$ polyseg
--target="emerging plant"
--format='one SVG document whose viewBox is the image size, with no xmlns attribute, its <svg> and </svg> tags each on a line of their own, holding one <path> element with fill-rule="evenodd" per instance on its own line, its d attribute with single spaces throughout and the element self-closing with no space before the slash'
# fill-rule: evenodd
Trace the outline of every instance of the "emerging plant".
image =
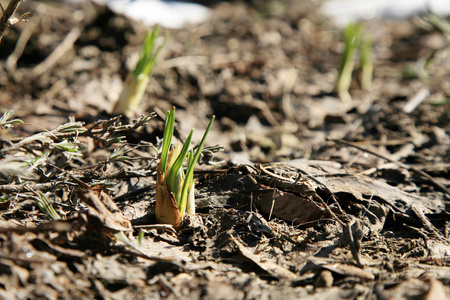
<svg viewBox="0 0 450 300">
<path fill-rule="evenodd" d="M 153 32 L 148 32 L 142 46 L 137 64 L 133 72 L 130 72 L 127 77 L 121 93 L 118 100 L 115 104 L 112 113 L 117 115 L 119 114 L 123 114 L 129 117 L 132 117 L 142 98 L 149 81 L 149 76 L 150 76 L 158 56 L 165 43 L 166 37 L 161 45 L 155 48 L 155 43 L 160 31 L 160 27 L 158 25 Z"/>
<path fill-rule="evenodd" d="M 35 199 L 38 206 L 41 211 L 47 215 L 50 219 L 55 220 L 60 220 L 62 219 L 57 212 L 56 212 L 51 203 L 45 194 L 40 191 L 35 192 L 33 189 L 33 191 L 36 195 Z"/>
<path fill-rule="evenodd" d="M 352 78 L 352 74 L 354 67 L 354 63 L 356 55 L 360 40 L 361 33 L 363 28 L 363 24 L 361 23 L 356 24 L 350 23 L 346 28 L 344 35 L 345 50 L 344 51 L 340 69 L 336 86 L 336 91 L 345 103 L 351 101 L 351 98 L 348 92 L 351 84 Z"/>
<path fill-rule="evenodd" d="M 214 115 L 212 118 L 195 153 L 193 149 L 189 150 L 193 131 L 192 129 L 183 146 L 177 144 L 174 148 L 171 144 L 174 129 L 175 115 L 175 107 L 171 111 L 167 112 L 160 159 L 157 168 L 156 199 L 156 206 L 155 211 L 157 220 L 162 223 L 169 224 L 178 229 L 185 214 L 195 215 L 194 183 L 193 180 L 194 167 L 199 157 L 208 133 L 215 118 Z M 187 158 L 186 172 L 183 169 L 183 164 Z"/>
<path fill-rule="evenodd" d="M 346 28 L 344 35 L 345 50 L 344 51 L 342 60 L 335 89 L 336 93 L 340 96 L 343 101 L 347 103 L 351 102 L 351 98 L 349 91 L 352 79 L 352 74 L 358 49 L 361 43 L 361 55 L 360 59 L 361 69 L 361 86 L 363 90 L 369 89 L 371 84 L 373 68 L 371 60 L 372 43 L 370 35 L 364 35 L 362 38 L 363 23 L 350 23 Z"/>
<path fill-rule="evenodd" d="M 23 121 L 19 119 L 8 120 L 10 119 L 14 112 L 14 110 L 10 110 L 10 111 L 3 114 L 0 118 L 0 128 L 3 129 L 7 129 L 15 124 L 23 124 Z"/>
<path fill-rule="evenodd" d="M 373 72 L 372 55 L 372 39 L 370 34 L 366 34 L 362 36 L 361 45 L 361 54 L 360 58 L 361 74 L 361 88 L 365 91 L 369 91 L 371 88 Z"/>
</svg>

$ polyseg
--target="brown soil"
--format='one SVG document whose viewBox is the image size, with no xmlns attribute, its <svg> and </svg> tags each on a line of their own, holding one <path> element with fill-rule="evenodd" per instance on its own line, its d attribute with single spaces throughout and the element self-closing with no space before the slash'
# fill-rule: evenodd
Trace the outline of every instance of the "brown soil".
<svg viewBox="0 0 450 300">
<path fill-rule="evenodd" d="M 145 125 L 134 119 L 119 121 L 109 114 L 127 73 L 133 66 L 146 29 L 101 7 L 89 5 L 79 8 L 23 3 L 20 10 L 33 12 L 30 21 L 10 27 L 0 45 L 0 104 L 2 113 L 14 109 L 13 117 L 25 122 L 1 131 L 0 296 L 5 299 L 103 299 L 183 298 L 188 299 L 408 299 L 444 299 L 450 296 L 449 240 L 450 92 L 450 38 L 418 16 L 402 21 L 367 21 L 364 31 L 372 33 L 374 79 L 369 91 L 360 88 L 360 68 L 357 62 L 350 92 L 352 100 L 346 103 L 333 93 L 343 49 L 342 32 L 318 13 L 318 1 L 282 1 L 223 2 L 214 6 L 212 21 L 176 30 L 161 30 L 169 35 L 139 109 L 139 114 L 157 113 Z M 162 136 L 164 112 L 176 105 L 176 137 L 183 141 L 191 128 L 197 128 L 193 139 L 198 142 L 212 115 L 217 117 L 206 143 L 211 151 L 204 155 L 196 173 L 197 215 L 188 218 L 179 231 L 156 225 L 154 211 L 156 154 L 152 148 Z M 39 209 L 36 199 L 45 194 L 63 220 L 53 221 Z M 91 130 L 85 133 L 65 135 L 57 127 L 71 118 Z M 77 144 L 80 157 L 54 145 L 64 140 Z M 127 151 L 124 161 L 110 160 L 111 153 L 122 146 Z M 422 93 L 430 94 L 416 107 L 407 111 L 407 104 Z M 110 138 L 125 136 L 118 144 Z M 216 153 L 214 144 L 224 148 Z M 121 240 L 116 233 L 126 232 Z M 138 244 L 139 231 L 144 236 Z"/>
</svg>

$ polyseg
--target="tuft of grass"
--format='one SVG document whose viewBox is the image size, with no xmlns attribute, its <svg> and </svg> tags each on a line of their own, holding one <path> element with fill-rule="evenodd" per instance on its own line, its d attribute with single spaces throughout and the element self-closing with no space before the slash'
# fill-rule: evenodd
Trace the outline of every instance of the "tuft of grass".
<svg viewBox="0 0 450 300">
<path fill-rule="evenodd" d="M 116 115 L 123 114 L 129 117 L 133 116 L 144 94 L 149 81 L 149 78 L 153 69 L 157 58 L 167 39 L 167 35 L 160 46 L 156 46 L 156 41 L 160 32 L 160 28 L 158 25 L 152 32 L 148 32 L 141 48 L 138 62 L 134 70 L 128 74 L 121 93 L 118 100 L 115 104 L 112 113 Z"/>
<path fill-rule="evenodd" d="M 175 117 L 175 107 L 172 110 L 167 112 L 160 159 L 157 168 L 156 199 L 156 206 L 155 211 L 157 220 L 162 223 L 171 224 L 174 228 L 178 228 L 185 214 L 195 214 L 194 184 L 193 179 L 195 165 L 199 158 L 207 136 L 214 121 L 215 117 L 213 116 L 196 151 L 189 149 L 193 133 L 192 129 L 183 145 L 177 144 L 174 148 L 172 145 L 172 138 L 174 129 Z M 186 170 L 183 169 L 184 162 L 186 162 Z"/>
<path fill-rule="evenodd" d="M 364 34 L 361 41 L 361 55 L 360 59 L 361 75 L 361 88 L 365 91 L 369 91 L 371 88 L 373 74 L 372 51 L 372 38 L 370 34 Z"/>
<path fill-rule="evenodd" d="M 362 31 L 364 26 L 363 23 L 350 23 L 346 28 L 344 34 L 344 40 L 345 48 L 342 59 L 336 84 L 335 91 L 341 98 L 345 103 L 351 103 L 351 97 L 349 93 L 350 86 L 352 81 L 352 75 L 354 68 L 355 61 L 359 45 L 360 45 Z M 365 58 L 369 58 L 369 57 L 366 52 Z M 371 47 L 365 51 L 371 51 Z"/>
</svg>

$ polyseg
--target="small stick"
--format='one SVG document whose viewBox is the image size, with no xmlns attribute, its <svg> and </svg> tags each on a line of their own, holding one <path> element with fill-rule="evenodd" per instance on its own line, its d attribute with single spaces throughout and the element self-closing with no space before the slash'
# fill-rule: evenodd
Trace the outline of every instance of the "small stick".
<svg viewBox="0 0 450 300">
<path fill-rule="evenodd" d="M 177 233 L 173 226 L 169 224 L 150 224 L 146 225 L 134 225 L 133 228 L 136 229 L 150 229 L 163 230 L 169 232 L 170 232 L 176 235 Z"/>
<path fill-rule="evenodd" d="M 279 175 L 269 171 L 260 164 L 257 164 L 256 167 L 272 179 L 269 180 L 263 176 L 254 175 L 262 182 L 271 186 L 274 182 L 276 187 L 299 193 L 308 196 L 315 194 L 315 189 L 309 182 L 305 182 L 299 183 L 301 176 L 302 175 L 298 175 L 296 179 L 294 180 Z"/>
<path fill-rule="evenodd" d="M 3 7 L 0 5 L 3 14 L 1 18 L 0 19 L 0 42 L 1 42 L 3 35 L 6 30 L 11 24 L 10 19 L 14 14 L 19 5 L 22 0 L 11 0 L 8 5 L 7 9 L 3 11 Z"/>
<path fill-rule="evenodd" d="M 12 184 L 0 185 L 0 192 L 5 193 L 11 193 L 15 194 L 19 193 L 25 189 L 29 187 L 31 187 L 35 190 L 39 190 L 44 192 L 48 191 L 52 189 L 56 186 L 60 184 L 69 184 L 66 182 L 46 182 L 48 183 L 24 184 Z"/>
<path fill-rule="evenodd" d="M 414 111 L 430 94 L 430 90 L 425 88 L 421 88 L 412 98 L 410 98 L 404 106 L 402 110 L 403 110 L 403 112 L 408 114 Z"/>
<path fill-rule="evenodd" d="M 11 73 L 16 69 L 17 63 L 17 62 L 22 55 L 25 49 L 25 47 L 33 33 L 39 24 L 41 20 L 40 16 L 36 16 L 32 18 L 31 22 L 29 22 L 20 35 L 20 36 L 17 42 L 14 50 L 7 59 L 6 62 L 6 66 Z"/>
</svg>

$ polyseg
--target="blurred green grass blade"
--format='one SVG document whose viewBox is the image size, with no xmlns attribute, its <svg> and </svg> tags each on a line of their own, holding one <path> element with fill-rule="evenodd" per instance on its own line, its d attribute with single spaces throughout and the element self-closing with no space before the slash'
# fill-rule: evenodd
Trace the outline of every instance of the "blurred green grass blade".
<svg viewBox="0 0 450 300">
<path fill-rule="evenodd" d="M 355 59 L 359 44 L 360 44 L 361 34 L 364 26 L 363 23 L 350 23 L 346 28 L 344 36 L 345 49 L 343 55 L 336 85 L 336 91 L 340 96 L 344 96 L 348 99 L 349 96 L 348 91 L 349 91 L 352 79 L 352 74 L 354 67 Z M 347 99 L 343 99 L 344 101 Z"/>
<path fill-rule="evenodd" d="M 140 52 L 140 56 L 138 62 L 134 71 L 134 76 L 136 77 L 141 74 L 148 76 L 151 74 L 157 58 L 160 52 L 164 46 L 167 39 L 167 34 L 164 38 L 162 44 L 158 46 L 155 51 L 155 44 L 160 32 L 161 27 L 157 25 L 152 32 L 147 32 L 143 45 Z"/>
<path fill-rule="evenodd" d="M 442 32 L 448 36 L 450 36 L 450 23 L 444 18 L 434 13 L 429 13 L 429 14 L 425 19 L 428 23 L 432 25 L 433 27 Z"/>
<path fill-rule="evenodd" d="M 361 70 L 361 88 L 366 91 L 370 90 L 372 82 L 373 73 L 372 52 L 372 38 L 370 34 L 365 34 L 361 41 L 361 56 L 360 60 Z"/>
<path fill-rule="evenodd" d="M 160 49 L 164 46 L 162 44 L 154 53 L 155 43 L 158 36 L 160 32 L 160 26 L 156 26 L 154 30 L 147 33 L 140 51 L 138 62 L 133 72 L 134 76 L 136 77 L 141 74 L 148 75 L 150 74 L 158 53 L 158 49 Z"/>
<path fill-rule="evenodd" d="M 149 78 L 158 57 L 167 40 L 167 33 L 160 45 L 156 46 L 157 39 L 159 35 L 161 27 L 157 25 L 154 30 L 147 33 L 141 48 L 138 61 L 133 71 L 128 74 L 121 93 L 117 102 L 116 102 L 112 111 L 113 114 L 124 114 L 129 117 L 133 115 L 142 99 L 149 81 Z"/>
</svg>

